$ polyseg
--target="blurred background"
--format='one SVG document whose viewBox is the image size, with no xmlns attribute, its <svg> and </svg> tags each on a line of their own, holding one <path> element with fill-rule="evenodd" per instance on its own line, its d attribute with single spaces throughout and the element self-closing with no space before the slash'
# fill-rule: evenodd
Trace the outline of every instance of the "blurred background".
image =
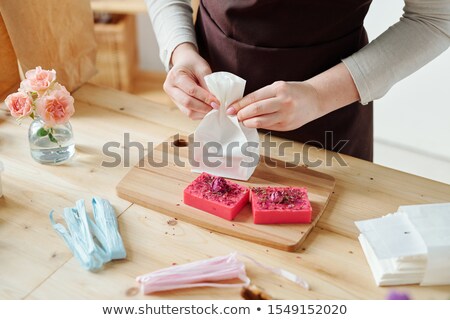
<svg viewBox="0 0 450 320">
<path fill-rule="evenodd" d="M 393 87 L 385 97 L 375 102 L 375 163 L 392 168 L 450 184 L 450 49 L 420 70 Z M 96 19 L 96 35 L 99 46 L 97 61 L 99 73 L 91 82 L 133 93 L 163 104 L 173 104 L 161 88 L 166 74 L 159 58 L 158 48 L 144 0 L 91 0 Z M 398 21 L 404 4 L 403 0 L 374 0 L 365 23 L 370 39 L 374 39 L 391 25 Z M 195 12 L 199 0 L 191 0 Z"/>
</svg>

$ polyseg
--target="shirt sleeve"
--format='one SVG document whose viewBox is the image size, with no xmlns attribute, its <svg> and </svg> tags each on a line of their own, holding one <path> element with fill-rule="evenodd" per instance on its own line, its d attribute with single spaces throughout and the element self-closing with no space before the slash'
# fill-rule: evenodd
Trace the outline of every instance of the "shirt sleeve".
<svg viewBox="0 0 450 320">
<path fill-rule="evenodd" d="M 145 0 L 150 18 L 152 22 L 153 27 L 159 47 L 159 52 L 160 58 L 167 72 L 170 68 L 170 62 L 172 53 L 177 46 L 182 43 L 188 42 L 194 44 L 197 48 L 197 45 L 193 23 L 191 1 L 189 0 Z"/>
<path fill-rule="evenodd" d="M 404 13 L 399 22 L 395 24 L 366 46 L 343 61 L 351 74 L 361 98 L 361 103 L 366 104 L 385 95 L 393 85 L 422 67 L 447 49 L 450 45 L 450 0 L 405 0 Z"/>
<path fill-rule="evenodd" d="M 354 54 L 344 59 L 343 62 L 351 74 L 359 93 L 362 105 L 385 95 L 394 84 L 416 71 L 446 50 L 450 45 L 450 0 L 405 0 L 404 13 L 399 22 L 394 25 L 366 46 Z M 146 0 L 149 14 L 153 24 L 160 51 L 160 57 L 166 69 L 169 70 L 172 52 L 180 43 L 189 42 L 197 46 L 192 17 L 192 9 L 189 0 Z"/>
</svg>

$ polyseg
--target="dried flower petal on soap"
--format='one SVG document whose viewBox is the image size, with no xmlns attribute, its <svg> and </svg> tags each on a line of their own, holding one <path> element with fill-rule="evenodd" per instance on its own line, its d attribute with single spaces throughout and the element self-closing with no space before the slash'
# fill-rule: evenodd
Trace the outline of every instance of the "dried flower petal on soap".
<svg viewBox="0 0 450 320">
<path fill-rule="evenodd" d="M 224 193 L 228 192 L 229 188 L 229 186 L 226 181 L 223 177 L 214 177 L 211 183 L 211 189 L 213 192 L 220 193 Z"/>
<path fill-rule="evenodd" d="M 274 191 L 270 193 L 269 200 L 274 203 L 281 203 L 283 202 L 285 198 L 283 192 L 279 191 Z"/>
<path fill-rule="evenodd" d="M 251 188 L 252 207 L 252 211 L 255 224 L 272 224 L 295 223 L 310 223 L 312 219 L 312 209 L 308 197 L 306 188 L 302 187 L 269 187 L 265 187 Z"/>
<path fill-rule="evenodd" d="M 196 183 L 192 184 L 188 186 L 189 191 L 205 199 L 214 201 L 222 203 L 226 205 L 230 205 L 234 204 L 242 193 L 246 190 L 243 186 L 230 182 L 225 179 L 221 177 L 217 177 L 210 175 L 206 174 L 202 174 L 196 179 Z"/>
<path fill-rule="evenodd" d="M 249 192 L 248 188 L 219 177 L 203 173 L 187 186 L 183 192 L 185 205 L 186 204 L 228 220 L 233 220 L 236 215 L 248 202 L 249 196 Z"/>
<path fill-rule="evenodd" d="M 289 208 L 290 209 L 300 209 L 304 208 L 307 203 L 306 197 L 306 193 L 298 188 L 290 187 L 268 187 L 264 188 L 256 187 L 251 189 L 258 197 L 258 205 L 264 209 L 277 210 Z"/>
</svg>

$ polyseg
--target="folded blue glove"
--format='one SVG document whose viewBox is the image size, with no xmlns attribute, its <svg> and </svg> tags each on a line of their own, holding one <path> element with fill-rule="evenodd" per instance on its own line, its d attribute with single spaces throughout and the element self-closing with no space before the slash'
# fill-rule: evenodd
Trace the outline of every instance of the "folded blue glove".
<svg viewBox="0 0 450 320">
<path fill-rule="evenodd" d="M 68 231 L 62 224 L 54 222 L 53 213 L 53 209 L 50 213 L 50 220 L 55 231 L 62 237 L 73 254 L 80 263 L 83 268 L 92 271 L 97 271 L 106 263 L 114 259 L 122 259 L 126 257 L 126 252 L 120 235 L 118 229 L 118 225 L 114 210 L 108 200 L 95 197 L 92 200 L 94 222 L 89 216 L 86 211 L 83 199 L 77 201 L 75 208 L 65 208 L 63 215 L 67 225 Z"/>
</svg>

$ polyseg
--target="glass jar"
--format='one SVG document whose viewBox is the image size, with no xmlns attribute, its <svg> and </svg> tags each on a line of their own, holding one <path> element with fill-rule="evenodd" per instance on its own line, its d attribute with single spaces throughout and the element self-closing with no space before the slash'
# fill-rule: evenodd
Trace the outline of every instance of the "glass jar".
<svg viewBox="0 0 450 320">
<path fill-rule="evenodd" d="M 39 163 L 52 165 L 61 164 L 67 161 L 73 157 L 75 153 L 75 146 L 72 128 L 70 122 L 63 124 L 56 125 L 51 128 L 46 128 L 43 120 L 36 117 L 30 125 L 28 135 L 31 154 L 32 158 Z"/>
</svg>

